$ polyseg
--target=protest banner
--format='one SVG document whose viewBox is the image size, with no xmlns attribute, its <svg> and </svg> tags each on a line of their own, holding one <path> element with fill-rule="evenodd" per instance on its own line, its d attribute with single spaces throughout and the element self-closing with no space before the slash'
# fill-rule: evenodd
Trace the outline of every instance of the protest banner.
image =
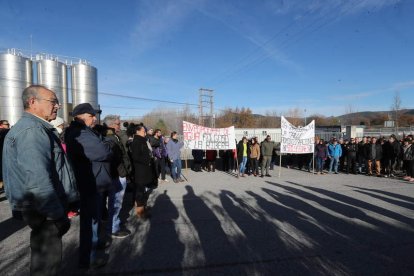
<svg viewBox="0 0 414 276">
<path fill-rule="evenodd" d="M 234 126 L 226 128 L 211 128 L 198 125 L 189 122 L 183 121 L 183 135 L 184 147 L 187 149 L 215 150 L 236 149 L 236 144 L 235 137 Z"/>
<path fill-rule="evenodd" d="M 290 123 L 282 115 L 281 120 L 281 129 L 282 133 L 281 138 L 280 153 L 303 154 L 310 153 L 314 154 L 315 124 L 314 120 L 309 124 L 303 127 L 296 127 Z M 279 178 L 281 173 L 282 159 L 280 154 Z M 313 164 L 314 167 L 314 161 Z M 314 169 L 313 167 L 313 173 Z"/>
<path fill-rule="evenodd" d="M 282 132 L 281 143 L 281 153 L 292 153 L 297 154 L 314 153 L 315 124 L 314 120 L 306 126 L 302 127 L 296 127 L 290 123 L 282 116 L 281 119 L 281 128 Z"/>
</svg>

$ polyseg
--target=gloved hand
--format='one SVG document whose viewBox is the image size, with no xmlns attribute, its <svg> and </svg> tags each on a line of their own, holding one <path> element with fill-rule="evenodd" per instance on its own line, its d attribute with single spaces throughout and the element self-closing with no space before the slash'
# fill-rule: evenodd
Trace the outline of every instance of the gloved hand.
<svg viewBox="0 0 414 276">
<path fill-rule="evenodd" d="M 55 224 L 58 230 L 60 236 L 62 236 L 67 233 L 70 228 L 71 224 L 70 220 L 66 217 L 68 216 L 65 216 L 61 218 L 54 221 Z"/>
</svg>

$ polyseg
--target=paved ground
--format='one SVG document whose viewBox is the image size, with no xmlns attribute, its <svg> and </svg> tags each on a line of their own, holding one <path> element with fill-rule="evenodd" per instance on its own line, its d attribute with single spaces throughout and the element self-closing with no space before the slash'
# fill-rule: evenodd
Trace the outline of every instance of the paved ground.
<svg viewBox="0 0 414 276">
<path fill-rule="evenodd" d="M 188 181 L 183 184 L 161 184 L 151 198 L 153 218 L 147 221 L 131 220 L 129 227 L 135 234 L 122 240 L 115 240 L 109 250 L 110 262 L 95 274 L 208 275 L 414 275 L 414 186 L 400 180 L 352 175 L 333 175 L 317 176 L 295 170 L 282 169 L 282 177 L 261 178 L 249 177 L 238 179 L 224 172 L 206 173 L 185 172 Z M 0 202 L 0 275 L 28 275 L 30 249 L 28 245 L 29 229 L 11 219 L 7 200 L 1 194 Z M 62 275 L 81 274 L 77 269 L 78 218 L 74 218 L 71 229 L 64 239 L 64 261 Z"/>
</svg>

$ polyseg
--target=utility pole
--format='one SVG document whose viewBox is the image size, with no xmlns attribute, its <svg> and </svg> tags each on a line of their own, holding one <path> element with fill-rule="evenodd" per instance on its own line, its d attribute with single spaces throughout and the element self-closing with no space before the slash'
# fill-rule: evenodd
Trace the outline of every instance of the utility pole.
<svg viewBox="0 0 414 276">
<path fill-rule="evenodd" d="M 201 88 L 199 90 L 199 125 L 206 126 L 213 128 L 215 127 L 214 104 L 213 95 L 214 90 Z M 208 113 L 205 112 L 205 108 L 209 108 L 210 109 Z M 207 104 L 206 106 L 203 104 Z"/>
<path fill-rule="evenodd" d="M 305 127 L 307 124 L 307 118 L 306 111 L 308 110 L 304 109 L 304 113 L 305 117 L 304 116 Z"/>
</svg>

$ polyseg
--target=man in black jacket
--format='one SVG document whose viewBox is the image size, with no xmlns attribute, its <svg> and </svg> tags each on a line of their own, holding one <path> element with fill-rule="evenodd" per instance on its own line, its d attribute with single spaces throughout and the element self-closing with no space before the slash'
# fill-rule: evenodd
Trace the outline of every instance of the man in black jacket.
<svg viewBox="0 0 414 276">
<path fill-rule="evenodd" d="M 2 155 L 3 149 L 4 139 L 8 131 L 10 126 L 7 120 L 0 120 L 0 192 L 3 192 L 4 188 L 3 189 L 3 184 L 2 167 Z"/>
<path fill-rule="evenodd" d="M 346 145 L 347 163 L 347 167 L 346 171 L 348 175 L 351 170 L 353 174 L 357 174 L 356 165 L 356 158 L 358 150 L 358 145 L 355 140 L 355 138 L 351 138 L 350 142 L 347 144 Z"/>
<path fill-rule="evenodd" d="M 394 177 L 395 170 L 397 163 L 397 159 L 400 154 L 401 150 L 401 146 L 394 135 L 391 135 L 388 141 L 384 143 L 383 148 L 384 159 L 385 167 L 385 177 Z"/>
<path fill-rule="evenodd" d="M 124 227 L 121 227 L 120 213 L 127 185 L 127 180 L 130 179 L 131 167 L 130 161 L 126 149 L 123 145 L 121 139 L 118 135 L 121 130 L 120 115 L 107 115 L 104 119 L 104 125 L 106 128 L 106 132 L 105 139 L 113 141 L 112 150 L 114 157 L 111 163 L 111 173 L 113 184 L 113 189 L 109 190 L 108 197 L 108 214 L 107 233 L 114 238 L 124 238 L 130 235 L 131 232 Z"/>
<path fill-rule="evenodd" d="M 112 186 L 112 179 L 110 173 L 110 165 L 113 155 L 111 148 L 111 142 L 105 142 L 101 136 L 93 131 L 92 128 L 96 123 L 96 112 L 92 106 L 88 103 L 82 103 L 74 108 L 72 114 L 74 120 L 65 132 L 65 141 L 67 145 L 67 153 L 72 162 L 80 193 L 80 227 L 79 264 L 80 268 L 94 268 L 102 266 L 106 264 L 107 258 L 97 258 L 97 250 L 99 243 L 99 237 L 98 232 L 101 221 L 102 203 L 103 193 L 109 190 Z"/>
<path fill-rule="evenodd" d="M 366 173 L 367 167 L 367 166 L 366 145 L 368 144 L 367 137 L 364 136 L 360 142 L 358 144 L 357 156 L 358 162 L 358 170 L 360 174 L 365 173 Z"/>
<path fill-rule="evenodd" d="M 366 146 L 367 150 L 368 164 L 368 175 L 371 176 L 373 175 L 372 167 L 373 163 L 375 166 L 376 174 L 379 178 L 381 175 L 381 167 L 382 151 L 382 147 L 381 145 L 377 143 L 377 141 L 376 137 L 372 137 L 371 139 L 371 143 Z"/>
</svg>

